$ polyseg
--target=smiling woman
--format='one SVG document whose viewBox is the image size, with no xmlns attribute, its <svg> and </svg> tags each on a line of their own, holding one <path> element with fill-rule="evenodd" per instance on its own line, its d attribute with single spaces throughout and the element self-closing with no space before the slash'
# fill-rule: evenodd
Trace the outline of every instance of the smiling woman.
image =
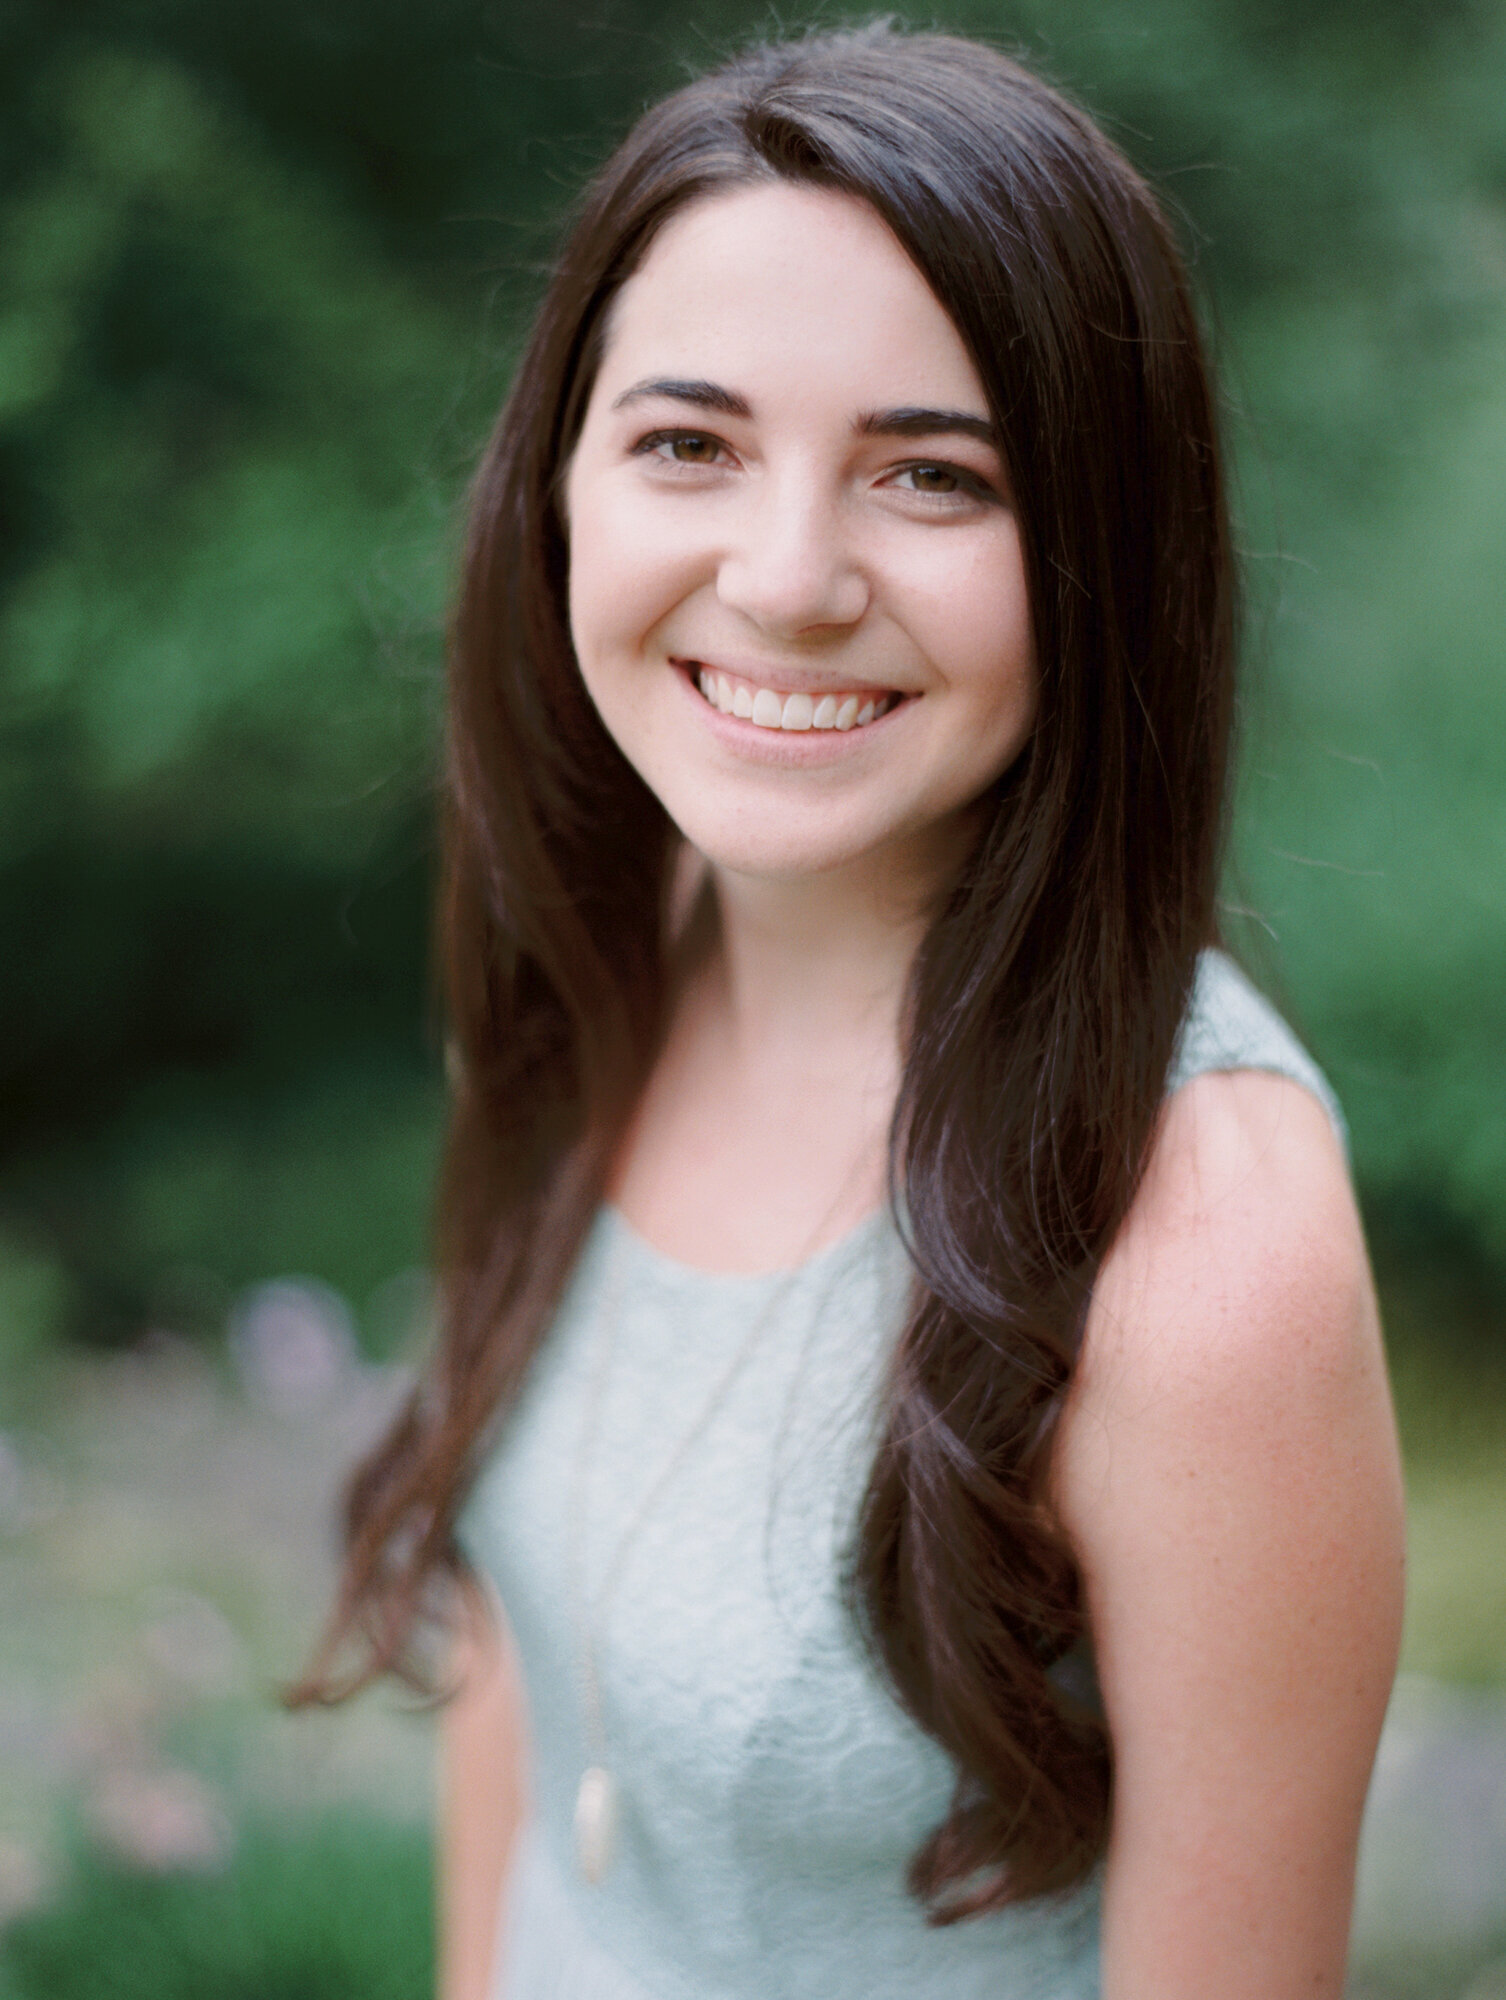
<svg viewBox="0 0 1506 2000">
<path fill-rule="evenodd" d="M 1341 1992 L 1358 1820 L 1396 1651 L 1400 1558 L 1395 1445 L 1372 1296 L 1332 1094 L 1286 1028 L 1217 946 L 1215 906 L 1232 702 L 1234 591 L 1212 399 L 1178 252 L 1150 191 L 1082 113 L 985 47 L 876 29 L 757 50 L 650 111 L 586 195 L 479 477 L 453 644 L 444 945 L 456 1088 L 440 1215 L 444 1331 L 424 1381 L 351 1490 L 346 1585 L 305 1697 L 333 1699 L 385 1668 L 420 1677 L 434 1617 L 458 1643 L 443 1807 L 445 2000 L 962 2000 L 1304 2000 Z"/>
</svg>

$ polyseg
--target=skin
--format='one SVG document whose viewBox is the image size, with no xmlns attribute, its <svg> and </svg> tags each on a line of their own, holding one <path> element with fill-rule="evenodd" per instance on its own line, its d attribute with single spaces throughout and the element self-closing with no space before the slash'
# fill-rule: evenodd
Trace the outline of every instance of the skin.
<svg viewBox="0 0 1506 2000">
<path fill-rule="evenodd" d="M 899 1069 L 899 999 L 927 911 L 972 836 L 969 807 L 1029 738 L 1036 679 L 1018 529 L 975 369 L 953 326 L 885 225 L 850 197 L 782 185 L 712 197 L 668 223 L 620 296 L 567 484 L 572 626 L 584 681 L 611 731 L 686 836 L 688 869 L 709 875 L 715 914 L 618 1167 L 611 1196 L 641 1236 L 680 1261 L 727 1272 L 787 1268 L 881 1201 L 885 1135 Z M 1394 1435 L 1364 1250 L 1341 1152 L 1317 1102 L 1284 1078 L 1248 1073 L 1197 1079 L 1167 1105 L 1145 1185 L 1100 1277 L 1055 1462 L 1055 1502 L 1083 1561 L 1119 1765 L 1104 1917 L 1104 2000 L 1304 2000 L 1341 1991 L 1359 1812 L 1395 1659 L 1400 1601 L 1400 1506 Z M 446 2000 L 482 2000 L 512 1820 L 522 1727 L 512 1670 L 504 1649 L 481 1653 L 462 1699 L 448 1712 Z M 695 689 L 696 662 L 782 693 L 892 692 L 905 699 L 865 730 L 779 734 L 719 713 Z M 895 431 L 894 412 L 949 412 L 945 425 Z"/>
<path fill-rule="evenodd" d="M 441 1713 L 438 1789 L 438 1991 L 442 2000 L 490 2000 L 500 1894 L 527 1808 L 527 1731 L 523 1693 L 514 1652 L 498 1607 L 478 1590 L 468 1604 L 466 1627 L 451 1672 L 458 1691 Z"/>
</svg>

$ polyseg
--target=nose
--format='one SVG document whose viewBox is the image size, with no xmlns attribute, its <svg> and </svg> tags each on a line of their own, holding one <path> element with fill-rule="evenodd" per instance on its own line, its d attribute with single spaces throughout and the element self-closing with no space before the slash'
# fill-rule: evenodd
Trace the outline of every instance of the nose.
<svg viewBox="0 0 1506 2000">
<path fill-rule="evenodd" d="M 860 622 L 870 603 L 870 582 L 850 538 L 840 499 L 813 477 L 772 478 L 761 492 L 751 494 L 719 566 L 717 585 L 720 601 L 753 622 L 766 636 L 787 640 L 833 627 L 848 627 Z"/>
</svg>

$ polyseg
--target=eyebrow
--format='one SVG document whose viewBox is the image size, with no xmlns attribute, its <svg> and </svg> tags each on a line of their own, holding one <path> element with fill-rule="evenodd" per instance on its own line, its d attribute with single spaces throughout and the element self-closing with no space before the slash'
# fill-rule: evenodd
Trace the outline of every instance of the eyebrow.
<svg viewBox="0 0 1506 2000">
<path fill-rule="evenodd" d="M 722 415 L 745 419 L 751 417 L 751 405 L 741 395 L 709 381 L 656 378 L 639 381 L 617 397 L 611 407 L 615 411 L 641 400 L 657 398 L 673 400 Z"/>
<path fill-rule="evenodd" d="M 858 418 L 855 428 L 862 435 L 907 437 L 911 438 L 950 434 L 969 437 L 995 450 L 1000 446 L 996 427 L 988 419 L 958 410 L 908 406 L 885 411 L 868 412 Z"/>
<path fill-rule="evenodd" d="M 855 420 L 854 429 L 859 435 L 916 438 L 944 435 L 964 435 L 996 451 L 999 447 L 998 431 L 989 420 L 966 411 L 918 406 L 904 406 L 893 409 L 865 412 Z M 620 394 L 611 405 L 615 412 L 638 401 L 657 398 L 675 401 L 717 414 L 745 420 L 753 414 L 748 400 L 735 391 L 704 379 L 652 378 L 638 382 Z"/>
</svg>

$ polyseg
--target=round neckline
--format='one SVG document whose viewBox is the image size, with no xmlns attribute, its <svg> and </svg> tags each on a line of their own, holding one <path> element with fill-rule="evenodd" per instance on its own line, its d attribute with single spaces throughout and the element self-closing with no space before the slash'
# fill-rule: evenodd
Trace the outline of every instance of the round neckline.
<svg viewBox="0 0 1506 2000">
<path fill-rule="evenodd" d="M 614 1202 L 602 1202 L 599 1213 L 614 1234 L 625 1241 L 639 1258 L 667 1277 L 682 1282 L 692 1281 L 729 1287 L 754 1288 L 803 1278 L 848 1252 L 880 1225 L 891 1220 L 887 1202 L 871 1210 L 837 1237 L 797 1263 L 754 1272 L 724 1271 L 691 1264 L 657 1248 L 634 1226 Z"/>
</svg>

